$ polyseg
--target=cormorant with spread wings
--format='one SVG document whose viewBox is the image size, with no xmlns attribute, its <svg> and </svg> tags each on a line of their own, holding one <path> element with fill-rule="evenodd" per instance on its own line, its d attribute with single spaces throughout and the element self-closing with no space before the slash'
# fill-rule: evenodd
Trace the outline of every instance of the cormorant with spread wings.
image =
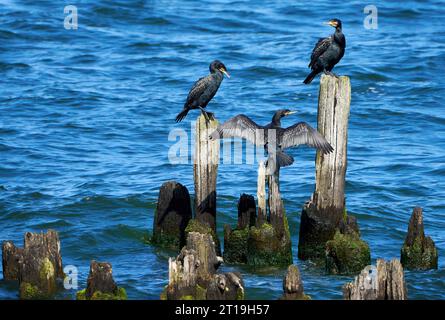
<svg viewBox="0 0 445 320">
<path fill-rule="evenodd" d="M 318 41 L 313 50 L 311 55 L 311 59 L 309 66 L 312 70 L 303 82 L 307 84 L 311 83 L 315 76 L 321 72 L 327 74 L 337 76 L 331 72 L 335 65 L 340 61 L 344 54 L 346 45 L 345 35 L 342 32 L 342 22 L 338 19 L 332 19 L 327 24 L 335 28 L 335 33 L 327 38 L 322 38 Z"/>
<path fill-rule="evenodd" d="M 287 109 L 276 111 L 272 119 L 272 122 L 265 126 L 259 125 L 245 115 L 238 115 L 232 118 L 221 125 L 210 135 L 210 139 L 215 139 L 237 137 L 245 139 L 258 146 L 263 146 L 268 154 L 268 161 L 267 166 L 274 172 L 282 167 L 291 165 L 294 161 L 293 157 L 284 152 L 284 149 L 300 145 L 307 145 L 321 151 L 326 154 L 332 152 L 333 148 L 325 138 L 320 133 L 305 122 L 299 122 L 287 128 L 281 128 L 281 119 L 296 112 Z"/>
</svg>

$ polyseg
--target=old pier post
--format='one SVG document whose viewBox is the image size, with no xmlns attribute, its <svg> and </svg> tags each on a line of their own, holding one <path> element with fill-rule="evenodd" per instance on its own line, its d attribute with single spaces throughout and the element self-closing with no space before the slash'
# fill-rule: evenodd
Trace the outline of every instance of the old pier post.
<svg viewBox="0 0 445 320">
<path fill-rule="evenodd" d="M 24 245 L 23 249 L 17 247 L 10 241 L 4 241 L 2 249 L 2 257 L 4 279 L 9 280 L 18 280 L 19 284 L 20 299 L 44 299 L 49 298 L 56 292 L 58 279 L 63 279 L 65 275 L 63 271 L 59 237 L 57 232 L 49 229 L 47 233 L 36 233 L 26 232 L 24 238 Z"/>
<path fill-rule="evenodd" d="M 222 262 L 222 258 L 217 255 L 215 248 L 215 243 L 211 235 L 197 232 L 188 233 L 186 244 L 176 258 L 169 258 L 169 282 L 161 294 L 161 299 L 166 300 L 240 300 L 244 299 L 244 284 L 240 273 L 217 273 L 217 270 Z"/>
<path fill-rule="evenodd" d="M 263 224 L 263 223 L 267 222 L 267 215 L 266 192 L 266 168 L 265 164 L 262 160 L 259 164 L 258 172 L 257 187 L 258 210 L 257 217 L 256 226 L 260 228 Z"/>
<path fill-rule="evenodd" d="M 214 238 L 217 255 L 221 254 L 220 242 L 216 232 L 216 192 L 217 172 L 219 160 L 220 141 L 216 139 L 209 139 L 210 134 L 216 130 L 218 126 L 218 121 L 212 118 L 208 123 L 204 117 L 201 113 L 196 122 L 195 139 L 194 170 L 195 206 L 195 217 L 189 223 L 186 229 L 186 237 L 191 232 L 209 233 Z"/>
<path fill-rule="evenodd" d="M 401 250 L 401 262 L 404 268 L 412 270 L 417 270 L 438 269 L 438 252 L 433 240 L 429 236 L 425 236 L 423 218 L 423 210 L 419 207 L 415 207 L 409 222 L 407 235 L 403 246 Z"/>
<path fill-rule="evenodd" d="M 302 212 L 299 237 L 298 254 L 299 259 L 325 259 L 326 242 L 334 239 L 335 233 L 344 230 L 352 231 L 343 225 L 349 221 L 346 215 L 345 192 L 345 180 L 347 161 L 348 120 L 350 111 L 351 87 L 349 78 L 344 76 L 337 77 L 322 75 L 320 82 L 320 87 L 318 103 L 318 130 L 335 149 L 331 154 L 323 154 L 317 151 L 316 162 L 316 183 L 315 190 L 310 200 L 305 205 Z M 352 271 L 362 268 L 368 264 L 368 256 L 365 251 L 366 261 L 355 263 Z M 344 232 L 354 241 L 360 241 L 358 232 Z M 332 243 L 331 248 L 343 250 Z M 341 265 L 333 269 L 342 269 Z M 337 261 L 340 265 L 344 261 Z"/>
<path fill-rule="evenodd" d="M 259 166 L 258 175 L 257 195 L 258 199 L 258 214 L 257 221 L 253 227 L 249 231 L 247 243 L 247 263 L 252 266 L 282 266 L 292 264 L 292 249 L 289 229 L 283 203 L 281 198 L 279 186 L 279 172 L 272 172 L 261 162 Z M 266 186 L 267 184 L 269 193 L 266 201 Z M 269 210 L 269 216 L 267 213 L 267 207 Z"/>
<path fill-rule="evenodd" d="M 187 188 L 181 184 L 174 181 L 168 181 L 161 186 L 154 218 L 153 221 L 153 231 L 152 242 L 162 246 L 177 249 L 181 249 L 184 244 L 185 246 L 185 230 L 189 221 L 192 217 L 192 213 L 190 196 Z"/>
<path fill-rule="evenodd" d="M 125 289 L 121 287 L 118 287 L 116 283 L 113 278 L 112 271 L 112 265 L 107 262 L 98 262 L 93 260 L 90 265 L 90 269 L 87 281 L 87 288 L 77 292 L 77 300 L 127 300 L 127 295 Z"/>
<path fill-rule="evenodd" d="M 199 222 L 204 223 L 216 231 L 216 189 L 217 173 L 219 158 L 220 140 L 209 139 L 210 133 L 217 129 L 218 123 L 215 119 L 207 123 L 203 115 L 200 115 L 196 122 L 195 154 L 194 165 L 195 204 L 195 210 L 196 218 Z"/>
<path fill-rule="evenodd" d="M 378 258 L 376 266 L 366 266 L 352 282 L 348 283 L 343 286 L 343 296 L 345 300 L 407 300 L 407 293 L 402 264 L 397 259 L 393 259 L 390 261 L 386 261 Z"/>
</svg>

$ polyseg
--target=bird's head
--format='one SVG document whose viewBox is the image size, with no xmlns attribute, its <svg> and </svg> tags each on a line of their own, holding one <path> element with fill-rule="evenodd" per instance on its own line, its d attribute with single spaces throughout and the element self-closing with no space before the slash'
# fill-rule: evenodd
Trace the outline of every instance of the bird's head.
<svg viewBox="0 0 445 320">
<path fill-rule="evenodd" d="M 275 116 L 281 118 L 286 117 L 284 116 L 289 116 L 289 115 L 297 113 L 295 112 L 297 111 L 292 111 L 288 109 L 282 109 L 277 111 L 276 110 Z"/>
<path fill-rule="evenodd" d="M 335 19 L 332 19 L 325 23 L 327 25 L 329 25 L 337 29 L 341 29 L 342 27 L 342 23 L 339 19 L 333 18 Z"/>
<path fill-rule="evenodd" d="M 220 61 L 218 60 L 216 60 L 212 62 L 209 67 L 211 73 L 213 73 L 217 71 L 219 71 L 226 75 L 229 79 L 230 77 L 230 76 L 225 65 Z"/>
</svg>

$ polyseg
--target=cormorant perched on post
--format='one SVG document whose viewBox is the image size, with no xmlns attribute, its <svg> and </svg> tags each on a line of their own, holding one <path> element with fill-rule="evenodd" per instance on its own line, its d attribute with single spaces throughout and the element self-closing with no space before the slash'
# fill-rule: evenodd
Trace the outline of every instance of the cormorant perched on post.
<svg viewBox="0 0 445 320">
<path fill-rule="evenodd" d="M 320 133 L 305 122 L 299 122 L 287 128 L 281 128 L 281 119 L 296 112 L 287 109 L 276 111 L 271 122 L 265 126 L 258 125 L 248 117 L 244 115 L 238 115 L 227 121 L 221 125 L 210 135 L 210 139 L 237 137 L 245 139 L 258 146 L 264 146 L 265 150 L 268 154 L 268 162 L 267 166 L 275 173 L 281 167 L 287 166 L 291 165 L 294 161 L 293 157 L 283 152 L 284 149 L 295 146 L 302 145 L 307 145 L 315 148 L 326 154 L 332 152 L 333 148 Z"/>
<path fill-rule="evenodd" d="M 331 71 L 336 64 L 340 61 L 344 54 L 346 45 L 345 35 L 342 32 L 342 22 L 338 19 L 333 19 L 326 23 L 336 29 L 334 34 L 326 38 L 322 38 L 318 41 L 313 50 L 311 56 L 311 60 L 308 66 L 312 69 L 311 73 L 306 78 L 303 82 L 307 84 L 311 83 L 315 76 L 321 72 L 327 74 L 337 76 L 331 72 Z"/>
<path fill-rule="evenodd" d="M 223 74 L 230 78 L 230 77 L 224 64 L 218 60 L 216 60 L 211 63 L 209 67 L 210 73 L 208 76 L 200 78 L 198 81 L 196 81 L 189 93 L 183 109 L 176 117 L 176 122 L 180 122 L 187 114 L 191 109 L 200 109 L 205 117 L 207 122 L 209 121 L 209 115 L 212 116 L 212 113 L 203 111 L 214 96 L 218 90 L 219 87 L 224 77 Z"/>
</svg>

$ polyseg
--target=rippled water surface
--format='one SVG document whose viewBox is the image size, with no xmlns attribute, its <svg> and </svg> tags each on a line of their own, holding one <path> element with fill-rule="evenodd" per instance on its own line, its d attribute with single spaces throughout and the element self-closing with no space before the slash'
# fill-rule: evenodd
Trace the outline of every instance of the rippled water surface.
<svg viewBox="0 0 445 320">
<path fill-rule="evenodd" d="M 334 71 L 351 77 L 352 95 L 348 148 L 347 203 L 348 212 L 358 217 L 363 237 L 370 245 L 373 259 L 399 257 L 412 208 L 418 204 L 424 208 L 426 232 L 435 240 L 441 255 L 445 250 L 445 171 L 444 162 L 445 140 L 444 91 L 445 32 L 443 26 L 444 10 L 442 1 L 373 2 L 379 9 L 378 30 L 368 30 L 363 27 L 365 2 L 299 1 L 76 1 L 79 14 L 79 30 L 64 30 L 63 4 L 59 1 L 1 1 L 0 9 L 0 240 L 10 239 L 22 244 L 24 232 L 54 228 L 60 232 L 64 263 L 79 267 L 81 288 L 85 286 L 90 259 L 111 261 L 115 278 L 132 299 L 157 299 L 167 280 L 168 257 L 176 254 L 145 244 L 144 239 L 150 234 L 159 186 L 172 178 L 185 184 L 193 194 L 192 165 L 169 165 L 167 150 L 174 142 L 168 140 L 169 131 L 175 128 L 189 130 L 198 112 L 192 112 L 184 122 L 175 125 L 174 120 L 194 80 L 208 73 L 208 63 L 217 57 L 225 63 L 233 78 L 224 82 L 209 107 L 221 121 L 239 113 L 246 113 L 260 123 L 267 123 L 276 108 L 299 109 L 297 116 L 285 120 L 285 126 L 301 120 L 316 126 L 318 79 L 308 86 L 302 85 L 311 49 L 317 39 L 333 31 L 320 23 L 334 16 L 342 19 L 347 42 L 346 55 Z M 341 286 L 352 277 L 328 276 L 311 265 L 296 259 L 301 208 L 314 189 L 314 151 L 306 147 L 290 151 L 297 161 L 293 166 L 282 170 L 281 183 L 293 241 L 294 261 L 301 268 L 306 292 L 314 299 L 341 299 Z M 256 165 L 225 165 L 220 165 L 218 180 L 218 227 L 222 238 L 223 223 L 235 224 L 237 200 L 240 193 L 256 193 Z M 223 270 L 234 269 L 242 271 L 247 287 L 247 298 L 276 299 L 281 295 L 283 270 L 252 271 L 238 266 L 224 266 Z M 414 299 L 445 299 L 444 260 L 439 258 L 439 271 L 406 272 L 409 297 Z M 18 297 L 16 284 L 0 280 L 0 298 L 13 299 Z M 74 298 L 74 290 L 60 295 Z"/>
</svg>

